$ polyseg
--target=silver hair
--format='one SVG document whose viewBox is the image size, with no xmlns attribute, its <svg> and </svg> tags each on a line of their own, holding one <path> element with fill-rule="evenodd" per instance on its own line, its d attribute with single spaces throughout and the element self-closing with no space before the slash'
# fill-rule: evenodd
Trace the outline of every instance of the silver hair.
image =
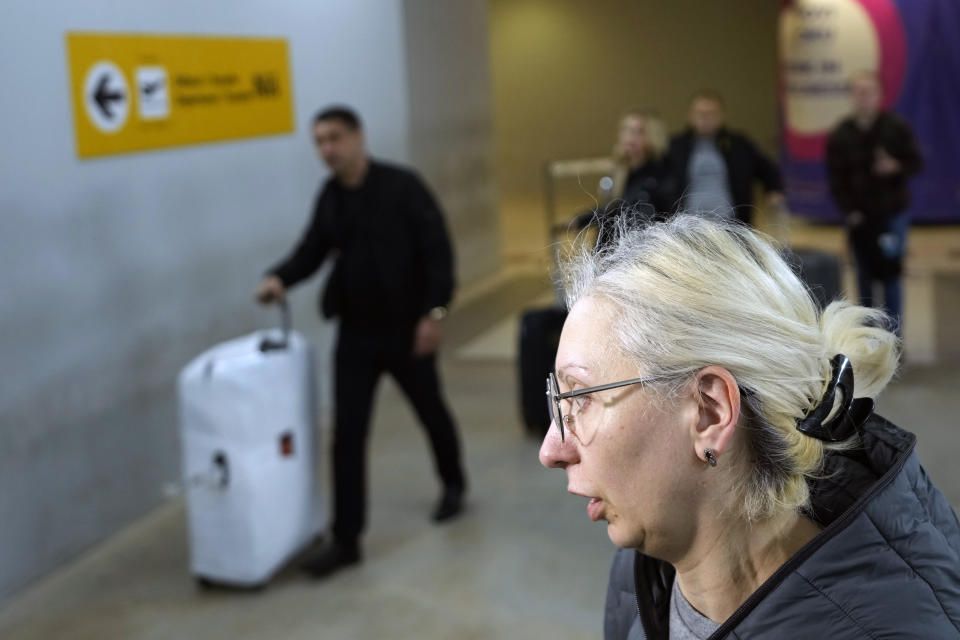
<svg viewBox="0 0 960 640">
<path fill-rule="evenodd" d="M 615 341 L 622 353 L 633 361 L 641 375 L 662 377 L 666 382 L 656 386 L 662 398 L 669 398 L 705 366 L 717 365 L 727 368 L 739 383 L 745 408 L 741 424 L 747 431 L 749 469 L 742 485 L 742 514 L 749 519 L 763 518 L 785 510 L 803 510 L 809 507 L 807 480 L 821 472 L 826 444 L 796 431 L 796 422 L 819 403 L 831 373 L 830 358 L 840 352 L 848 356 L 854 368 L 856 397 L 876 397 L 894 375 L 899 357 L 899 339 L 883 327 L 889 320 L 882 312 L 835 300 L 821 312 L 809 291 L 770 238 L 738 222 L 681 213 L 664 222 L 636 224 L 638 217 L 624 214 L 613 231 L 603 230 L 613 240 L 597 250 L 582 238 L 565 257 L 560 271 L 568 308 L 585 296 L 597 296 L 613 303 L 618 310 Z"/>
</svg>

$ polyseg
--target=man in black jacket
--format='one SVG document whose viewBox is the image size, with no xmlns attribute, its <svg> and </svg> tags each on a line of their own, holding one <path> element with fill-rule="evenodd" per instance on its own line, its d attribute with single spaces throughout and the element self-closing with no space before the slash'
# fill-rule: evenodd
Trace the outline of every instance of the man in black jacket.
<svg viewBox="0 0 960 640">
<path fill-rule="evenodd" d="M 758 180 L 767 192 L 768 204 L 773 207 L 783 206 L 781 178 L 777 166 L 756 148 L 747 137 L 724 126 L 724 105 L 720 94 L 711 90 L 700 90 L 694 94 L 690 102 L 688 129 L 671 140 L 665 160 L 664 192 L 675 210 L 734 217 L 748 224 L 753 220 L 753 183 Z"/>
<path fill-rule="evenodd" d="M 411 402 L 428 435 L 443 491 L 432 518 L 439 522 L 453 518 L 461 511 L 465 482 L 456 427 L 442 396 L 435 358 L 441 339 L 441 325 L 454 289 L 452 251 L 442 213 L 424 184 L 412 171 L 373 160 L 367 155 L 361 122 L 352 109 L 332 106 L 315 116 L 312 134 L 321 157 L 332 173 L 319 193 L 309 227 L 290 256 L 269 270 L 255 294 L 264 304 L 284 297 L 287 289 L 313 275 L 332 251 L 337 260 L 321 301 L 323 315 L 341 319 L 335 359 L 334 504 L 333 543 L 307 562 L 306 569 L 319 578 L 360 560 L 359 537 L 364 527 L 366 512 L 366 445 L 375 386 L 381 374 L 389 371 Z"/>
<path fill-rule="evenodd" d="M 861 72 L 852 77 L 850 87 L 854 112 L 835 128 L 828 139 L 826 158 L 827 175 L 832 194 L 846 220 L 851 248 L 855 259 L 860 300 L 863 306 L 874 306 L 873 286 L 875 281 L 882 281 L 886 311 L 900 322 L 902 311 L 902 289 L 901 276 L 908 220 L 904 212 L 909 203 L 908 179 L 922 168 L 922 159 L 913 135 L 907 123 L 896 115 L 882 109 L 882 93 L 879 79 L 874 72 Z"/>
</svg>

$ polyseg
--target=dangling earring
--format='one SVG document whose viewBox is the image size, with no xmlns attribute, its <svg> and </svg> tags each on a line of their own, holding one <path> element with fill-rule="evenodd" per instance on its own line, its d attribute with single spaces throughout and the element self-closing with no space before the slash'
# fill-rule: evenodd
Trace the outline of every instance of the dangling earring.
<svg viewBox="0 0 960 640">
<path fill-rule="evenodd" d="M 715 454 L 713 450 L 709 448 L 704 450 L 704 455 L 707 461 L 711 467 L 717 467 L 717 459 Z"/>
</svg>

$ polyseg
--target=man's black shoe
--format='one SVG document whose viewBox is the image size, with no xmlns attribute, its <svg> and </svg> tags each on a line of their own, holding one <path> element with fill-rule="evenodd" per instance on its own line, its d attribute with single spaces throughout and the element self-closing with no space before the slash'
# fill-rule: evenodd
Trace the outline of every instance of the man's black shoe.
<svg viewBox="0 0 960 640">
<path fill-rule="evenodd" d="M 315 578 L 324 578 L 343 568 L 359 563 L 361 559 L 359 545 L 347 545 L 334 542 L 315 555 L 309 558 L 303 563 L 302 568 Z"/>
<path fill-rule="evenodd" d="M 446 487 L 432 515 L 433 521 L 438 523 L 450 520 L 459 515 L 463 509 L 463 501 L 464 489 L 457 487 Z"/>
</svg>

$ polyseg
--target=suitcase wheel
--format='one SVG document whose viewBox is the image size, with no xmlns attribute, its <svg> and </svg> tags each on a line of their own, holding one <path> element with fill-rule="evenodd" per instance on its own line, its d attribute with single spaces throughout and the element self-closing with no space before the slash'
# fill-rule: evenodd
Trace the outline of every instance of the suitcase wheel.
<svg viewBox="0 0 960 640">
<path fill-rule="evenodd" d="M 247 586 L 240 586 L 221 583 L 214 581 L 202 576 L 194 576 L 194 581 L 198 589 L 202 591 L 214 591 L 212 590 L 253 593 L 259 593 L 266 589 L 266 583 Z"/>
</svg>

